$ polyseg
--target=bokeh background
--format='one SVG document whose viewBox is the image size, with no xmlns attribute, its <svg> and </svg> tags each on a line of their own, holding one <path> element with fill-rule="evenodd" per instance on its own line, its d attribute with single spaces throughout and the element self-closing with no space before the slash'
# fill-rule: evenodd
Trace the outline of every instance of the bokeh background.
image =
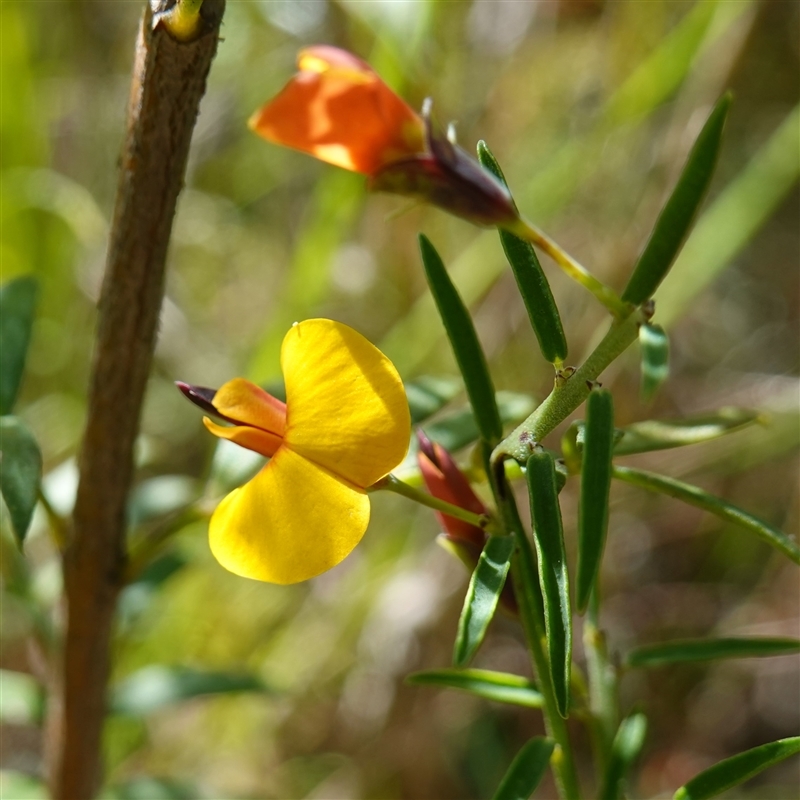
<svg viewBox="0 0 800 800">
<path fill-rule="evenodd" d="M 424 285 L 415 236 L 423 230 L 437 246 L 472 309 L 499 388 L 542 399 L 552 383 L 552 368 L 541 358 L 496 236 L 432 209 L 365 192 L 364 179 L 267 144 L 247 131 L 246 118 L 288 80 L 298 47 L 319 41 L 343 46 L 367 59 L 414 106 L 430 95 L 440 122 L 456 121 L 460 143 L 469 150 L 483 137 L 498 156 L 522 210 L 604 280 L 620 289 L 713 102 L 728 87 L 736 93 L 720 163 L 700 224 L 658 296 L 656 317 L 672 335 L 672 377 L 651 408 L 639 402 L 636 348 L 603 376 L 614 392 L 619 423 L 738 405 L 764 410 L 767 423 L 710 444 L 628 460 L 699 484 L 794 534 L 798 527 L 798 347 L 800 3 L 792 2 L 454 0 L 228 0 L 222 41 L 203 103 L 175 226 L 160 340 L 143 420 L 136 491 L 131 504 L 132 537 L 158 530 L 182 506 L 222 486 L 232 454 L 219 453 L 209 489 L 215 443 L 172 383 L 177 379 L 213 387 L 238 374 L 266 383 L 278 377 L 279 342 L 293 320 L 324 315 L 352 325 L 385 350 L 405 377 L 458 374 Z M 468 573 L 436 544 L 434 515 L 399 498 L 378 496 L 366 539 L 338 569 L 303 585 L 275 588 L 223 572 L 208 552 L 204 521 L 178 525 L 162 560 L 124 594 L 115 649 L 115 684 L 146 668 L 107 725 L 107 797 L 463 800 L 489 797 L 518 747 L 542 728 L 540 714 L 451 692 L 404 685 L 408 672 L 447 665 Z M 140 2 L 3 0 L 1 13 L 2 280 L 30 272 L 41 278 L 41 299 L 19 412 L 35 433 L 45 456 L 45 492 L 56 509 L 68 514 L 76 480 L 74 458 L 83 427 L 95 310 L 113 196 Z M 615 654 L 638 644 L 701 635 L 798 635 L 797 568 L 752 536 L 675 501 L 615 485 L 603 584 L 603 623 Z M 649 737 L 629 793 L 633 797 L 667 797 L 690 776 L 724 756 L 796 732 L 800 718 L 798 658 L 782 657 L 626 673 L 621 682 L 622 707 L 648 713 Z M 37 515 L 22 564 L 3 521 L 1 797 L 43 797 L 40 668 L 29 638 L 42 617 L 58 622 L 59 571 L 43 514 Z M 606 320 L 591 297 L 545 262 L 565 323 L 572 363 L 579 363 Z M 157 689 L 175 668 L 236 674 L 254 690 L 162 703 Z M 475 665 L 530 674 L 518 625 L 497 619 Z M 728 796 L 783 800 L 798 796 L 797 760 L 785 763 Z M 568 546 L 574 551 L 575 486 L 563 494 Z M 591 782 L 588 740 L 578 725 L 575 736 L 587 788 Z M 537 797 L 553 798 L 553 784 L 543 783 Z"/>
</svg>

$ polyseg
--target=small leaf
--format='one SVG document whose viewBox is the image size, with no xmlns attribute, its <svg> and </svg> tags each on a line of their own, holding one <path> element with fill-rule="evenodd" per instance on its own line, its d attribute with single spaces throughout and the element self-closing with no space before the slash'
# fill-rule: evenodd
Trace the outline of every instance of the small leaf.
<svg viewBox="0 0 800 800">
<path fill-rule="evenodd" d="M 19 419 L 13 416 L 0 417 L 0 490 L 9 512 L 13 529 L 19 546 L 22 546 L 36 506 L 42 471 L 42 457 L 34 436 Z"/>
<path fill-rule="evenodd" d="M 542 737 L 533 737 L 518 752 L 494 795 L 492 800 L 528 800 L 540 782 L 548 766 L 555 744 L 553 740 Z"/>
<path fill-rule="evenodd" d="M 800 548 L 795 541 L 781 531 L 743 510 L 694 486 L 657 474 L 627 467 L 614 466 L 613 477 L 649 490 L 662 493 L 714 514 L 723 520 L 734 523 L 754 533 L 768 543 L 782 552 L 794 562 L 800 564 Z"/>
<path fill-rule="evenodd" d="M 644 743 L 647 725 L 644 714 L 639 713 L 631 716 L 622 721 L 614 738 L 608 763 L 599 795 L 599 800 L 620 800 L 623 796 L 623 782 L 627 773 L 640 752 Z"/>
<path fill-rule="evenodd" d="M 454 650 L 453 660 L 456 667 L 464 666 L 472 658 L 482 642 L 495 611 L 509 570 L 514 548 L 514 539 L 510 536 L 492 536 L 487 540 L 471 579 L 460 619 Z"/>
<path fill-rule="evenodd" d="M 704 800 L 715 796 L 753 777 L 765 769 L 795 754 L 800 752 L 800 737 L 791 737 L 762 745 L 743 752 L 722 761 L 700 773 L 675 792 L 673 800 Z"/>
<path fill-rule="evenodd" d="M 38 291 L 38 282 L 33 276 L 25 276 L 9 281 L 0 288 L 0 352 L 2 352 L 2 366 L 0 366 L 0 415 L 5 415 L 11 412 L 20 386 L 32 328 Z"/>
<path fill-rule="evenodd" d="M 651 297 L 669 270 L 686 237 L 712 177 L 720 147 L 724 125 L 731 102 L 731 94 L 726 94 L 717 103 L 694 144 L 678 182 L 659 217 L 622 296 L 623 300 L 636 305 L 642 304 Z"/>
<path fill-rule="evenodd" d="M 485 699 L 527 707 L 540 708 L 543 704 L 543 698 L 532 681 L 513 674 L 475 669 L 442 669 L 413 673 L 406 678 L 406 682 L 412 685 L 423 685 L 450 688 L 467 692 Z"/>
<path fill-rule="evenodd" d="M 406 383 L 405 388 L 408 400 L 413 424 L 418 424 L 438 412 L 460 392 L 462 387 L 461 381 L 453 377 L 437 376 L 421 376 L 411 381 Z"/>
<path fill-rule="evenodd" d="M 497 444 L 502 436 L 502 426 L 495 399 L 494 389 L 484 354 L 468 312 L 449 276 L 439 255 L 425 235 L 420 235 L 419 244 L 428 282 L 460 369 L 481 437 L 492 445 Z"/>
<path fill-rule="evenodd" d="M 513 272 L 533 329 L 544 357 L 552 363 L 562 363 L 567 357 L 568 349 L 560 315 L 547 279 L 532 245 L 528 242 L 504 230 L 500 230 L 499 234 L 503 248 Z M 479 141 L 477 150 L 480 163 L 491 172 L 507 187 L 506 181 L 499 165 L 484 141 Z"/>
<path fill-rule="evenodd" d="M 710 414 L 673 420 L 648 420 L 632 424 L 620 430 L 621 437 L 614 446 L 614 455 L 620 456 L 690 445 L 707 441 L 738 431 L 759 421 L 761 415 L 753 410 L 731 407 L 727 407 Z"/>
<path fill-rule="evenodd" d="M 608 512 L 614 436 L 614 415 L 613 400 L 609 391 L 600 389 L 591 392 L 587 401 L 587 420 L 585 426 L 579 513 L 579 544 L 577 570 L 576 603 L 580 614 L 585 611 L 600 568 L 608 527 Z"/>
<path fill-rule="evenodd" d="M 544 612 L 549 659 L 554 691 L 559 713 L 564 717 L 568 716 L 572 642 L 571 612 L 569 598 L 569 582 L 564 544 L 562 520 L 558 498 L 554 458 L 548 451 L 538 448 L 528 459 L 526 473 L 533 525 L 533 532 L 538 558 L 539 581 L 544 602 Z"/>
<path fill-rule="evenodd" d="M 643 402 L 648 403 L 669 375 L 669 340 L 667 334 L 660 325 L 644 324 L 639 328 L 639 340 L 641 355 L 641 394 Z"/>
<path fill-rule="evenodd" d="M 643 646 L 633 650 L 627 655 L 626 663 L 630 668 L 647 667 L 655 667 L 679 663 L 732 658 L 768 657 L 800 652 L 800 640 L 785 638 L 758 637 L 760 638 L 729 638 L 686 640 L 679 640 Z"/>
<path fill-rule="evenodd" d="M 480 435 L 475 418 L 470 407 L 465 407 L 424 426 L 426 435 L 450 451 L 454 452 L 475 442 Z M 526 418 L 535 409 L 535 402 L 527 395 L 501 391 L 496 394 L 497 407 L 503 424 L 515 424 Z"/>
<path fill-rule="evenodd" d="M 110 704 L 113 713 L 135 716 L 146 714 L 172 704 L 196 697 L 214 694 L 242 692 L 268 692 L 267 688 L 260 679 L 252 675 L 221 672 L 207 672 L 181 667 L 154 665 L 142 669 L 129 676 L 113 689 Z"/>
</svg>

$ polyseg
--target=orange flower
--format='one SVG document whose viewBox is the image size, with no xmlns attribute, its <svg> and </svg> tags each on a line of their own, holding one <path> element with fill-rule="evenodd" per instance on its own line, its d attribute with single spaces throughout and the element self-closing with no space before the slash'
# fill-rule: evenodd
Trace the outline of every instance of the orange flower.
<svg viewBox="0 0 800 800">
<path fill-rule="evenodd" d="M 249 127 L 269 141 L 305 152 L 331 164 L 368 175 L 371 190 L 392 192 L 425 200 L 476 223 L 487 225 L 510 224 L 519 217 L 506 187 L 455 144 L 433 130 L 428 101 L 420 116 L 385 85 L 369 65 L 347 52 L 331 46 L 321 45 L 302 50 L 298 56 L 299 71 L 279 94 L 251 117 Z"/>
</svg>

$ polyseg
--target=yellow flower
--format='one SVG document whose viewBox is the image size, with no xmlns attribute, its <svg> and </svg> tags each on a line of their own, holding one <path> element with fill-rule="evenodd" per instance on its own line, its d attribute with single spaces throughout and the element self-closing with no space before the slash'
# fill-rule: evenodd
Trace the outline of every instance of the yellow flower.
<svg viewBox="0 0 800 800">
<path fill-rule="evenodd" d="M 311 319 L 292 326 L 282 343 L 281 362 L 286 388 L 286 405 L 245 379 L 232 379 L 217 391 L 177 384 L 194 403 L 232 424 L 228 427 L 203 419 L 210 432 L 270 457 L 270 461 L 253 479 L 224 498 L 212 516 L 209 529 L 210 549 L 223 566 L 238 575 L 279 584 L 291 584 L 314 577 L 341 562 L 361 540 L 369 522 L 370 506 L 366 489 L 390 472 L 405 457 L 410 437 L 410 416 L 403 385 L 392 363 L 361 335 L 345 325 L 325 319 Z"/>
</svg>

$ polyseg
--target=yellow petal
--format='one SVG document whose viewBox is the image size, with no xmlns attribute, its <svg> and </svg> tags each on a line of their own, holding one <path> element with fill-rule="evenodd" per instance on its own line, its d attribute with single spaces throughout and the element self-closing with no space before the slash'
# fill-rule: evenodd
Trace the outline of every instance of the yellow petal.
<svg viewBox="0 0 800 800">
<path fill-rule="evenodd" d="M 209 541 L 212 552 L 223 567 L 238 575 L 277 584 L 291 584 L 314 577 L 341 562 L 360 541 L 368 525 L 370 509 L 367 494 L 351 486 L 285 447 L 280 449 L 268 464 L 250 481 L 224 498 L 212 516 L 209 529 Z"/>
<path fill-rule="evenodd" d="M 236 378 L 229 381 L 217 390 L 213 399 L 213 406 L 222 415 L 236 422 L 259 428 L 274 434 L 279 437 L 283 435 L 285 427 L 285 404 L 258 386 L 242 378 Z"/>
<path fill-rule="evenodd" d="M 219 425 L 207 417 L 203 417 L 203 421 L 207 429 L 213 434 L 219 437 L 233 442 L 238 445 L 269 457 L 274 455 L 283 442 L 282 438 L 259 428 L 247 426 L 233 426 L 227 427 Z"/>
<path fill-rule="evenodd" d="M 281 356 L 287 396 L 287 425 L 284 440 L 288 447 L 359 487 L 367 487 L 388 473 L 402 461 L 407 451 L 410 437 L 410 414 L 403 385 L 394 366 L 380 351 L 354 330 L 340 323 L 323 319 L 311 319 L 293 326 L 284 339 Z"/>
</svg>

